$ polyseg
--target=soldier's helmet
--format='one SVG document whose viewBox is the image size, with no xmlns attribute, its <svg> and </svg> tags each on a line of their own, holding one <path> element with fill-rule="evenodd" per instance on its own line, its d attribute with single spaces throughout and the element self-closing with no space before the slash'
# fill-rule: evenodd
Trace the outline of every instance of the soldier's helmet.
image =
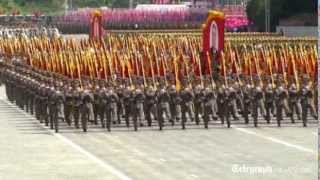
<svg viewBox="0 0 320 180">
<path fill-rule="evenodd" d="M 238 89 L 240 87 L 240 83 L 236 81 L 237 82 L 234 82 L 232 86 L 234 87 L 232 88 Z"/>
<path fill-rule="evenodd" d="M 290 88 L 295 89 L 297 88 L 295 83 L 293 81 L 290 86 Z"/>
<path fill-rule="evenodd" d="M 251 84 L 247 83 L 249 84 L 246 84 L 246 88 L 249 89 L 253 88 L 252 87 Z"/>
<path fill-rule="evenodd" d="M 273 87 L 274 86 L 270 83 L 268 83 L 266 88 L 268 89 L 272 89 Z"/>
<path fill-rule="evenodd" d="M 96 82 L 95 87 L 96 90 L 100 89 L 100 87 L 99 83 L 97 83 Z"/>
</svg>

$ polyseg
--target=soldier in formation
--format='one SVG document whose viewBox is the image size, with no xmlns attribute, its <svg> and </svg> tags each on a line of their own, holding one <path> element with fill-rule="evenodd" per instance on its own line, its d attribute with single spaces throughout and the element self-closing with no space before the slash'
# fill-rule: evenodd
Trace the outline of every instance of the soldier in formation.
<svg viewBox="0 0 320 180">
<path fill-rule="evenodd" d="M 314 103 L 317 98 L 309 79 L 304 80 L 300 87 L 291 82 L 288 88 L 282 78 L 278 78 L 275 86 L 270 80 L 263 86 L 260 82 L 251 83 L 251 80 L 245 79 L 238 83 L 233 79 L 227 79 L 228 83 L 220 81 L 214 81 L 209 77 L 198 79 L 194 86 L 190 83 L 184 83 L 181 90 L 174 81 L 169 83 L 160 78 L 159 84 L 153 83 L 150 79 L 146 85 L 139 80 L 121 79 L 117 81 L 111 80 L 101 80 L 86 78 L 75 80 L 54 73 L 33 69 L 21 61 L 15 60 L 11 62 L 1 62 L 1 79 L 4 84 L 8 100 L 27 112 L 34 115 L 39 121 L 57 132 L 61 123 L 65 122 L 68 126 L 81 127 L 84 132 L 88 131 L 89 124 L 98 125 L 111 131 L 113 127 L 122 127 L 122 121 L 127 128 L 134 126 L 134 130 L 146 125 L 150 127 L 158 124 L 160 131 L 167 125 L 174 125 L 179 121 L 183 130 L 190 124 L 198 125 L 203 124 L 205 128 L 209 128 L 209 124 L 216 124 L 220 123 L 230 128 L 235 121 L 239 121 L 240 113 L 244 120 L 245 124 L 249 124 L 251 118 L 255 128 L 263 118 L 268 124 L 275 120 L 280 127 L 286 115 L 294 124 L 301 119 L 304 127 L 308 125 L 309 117 L 318 118 Z"/>
</svg>

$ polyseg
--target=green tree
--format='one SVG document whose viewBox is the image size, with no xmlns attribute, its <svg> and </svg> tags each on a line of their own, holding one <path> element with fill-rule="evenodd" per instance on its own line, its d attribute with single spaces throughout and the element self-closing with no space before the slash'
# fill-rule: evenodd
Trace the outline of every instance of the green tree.
<svg viewBox="0 0 320 180">
<path fill-rule="evenodd" d="M 275 30 L 276 26 L 279 24 L 279 20 L 283 18 L 287 18 L 292 16 L 297 15 L 304 13 L 312 14 L 316 14 L 317 10 L 317 4 L 316 0 L 311 0 L 312 2 L 304 0 L 270 0 L 270 9 L 271 13 L 270 16 L 271 30 Z M 265 0 L 251 0 L 248 5 L 246 10 L 249 18 L 254 24 L 258 29 L 260 31 L 264 31 L 265 27 Z"/>
</svg>

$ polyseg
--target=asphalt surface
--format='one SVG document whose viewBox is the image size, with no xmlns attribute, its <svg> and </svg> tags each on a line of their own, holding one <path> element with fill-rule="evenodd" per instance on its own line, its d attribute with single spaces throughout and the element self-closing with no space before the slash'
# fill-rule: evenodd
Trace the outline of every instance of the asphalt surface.
<svg viewBox="0 0 320 180">
<path fill-rule="evenodd" d="M 274 123 L 256 128 L 239 123 L 230 129 L 212 123 L 207 131 L 201 126 L 193 126 L 184 131 L 177 127 L 166 127 L 164 131 L 158 131 L 156 126 L 150 128 L 144 127 L 137 132 L 120 126 L 110 133 L 96 126 L 91 125 L 87 134 L 62 123 L 60 133 L 56 134 L 41 124 L 34 118 L 18 109 L 7 101 L 2 87 L 0 87 L 0 180 L 15 180 L 19 179 L 28 180 L 74 180 L 111 180 L 115 179 L 126 180 L 191 180 L 195 179 L 212 180 L 272 180 L 276 179 L 307 180 L 317 179 L 318 171 L 318 140 L 318 134 L 315 122 L 307 128 L 303 128 L 301 123 L 293 125 L 288 124 L 278 129 Z"/>
</svg>

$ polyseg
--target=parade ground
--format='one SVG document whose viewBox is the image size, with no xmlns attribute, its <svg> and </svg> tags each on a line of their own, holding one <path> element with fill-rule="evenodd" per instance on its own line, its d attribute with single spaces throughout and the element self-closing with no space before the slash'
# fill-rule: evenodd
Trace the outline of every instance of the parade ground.
<svg viewBox="0 0 320 180">
<path fill-rule="evenodd" d="M 136 132 L 131 129 L 122 128 L 116 129 L 110 133 L 98 127 L 89 128 L 89 133 L 84 133 L 80 130 L 68 127 L 63 123 L 59 134 L 55 133 L 42 125 L 36 119 L 20 110 L 6 100 L 3 85 L 0 89 L 1 98 L 0 103 L 0 180 L 80 180 L 168 180 L 189 180 L 198 179 L 237 180 L 241 179 L 250 180 L 262 180 L 287 179 L 294 180 L 317 179 L 318 170 L 317 161 L 317 130 L 315 121 L 307 128 L 302 128 L 302 124 L 291 125 L 285 123 L 282 128 L 277 128 L 274 122 L 271 126 L 265 125 L 259 128 L 238 124 L 229 129 L 222 126 L 212 126 L 207 130 L 202 127 L 194 126 L 190 127 L 186 130 L 181 130 L 178 126 L 173 128 L 167 128 L 163 131 L 158 131 L 157 127 L 143 128 Z"/>
</svg>

